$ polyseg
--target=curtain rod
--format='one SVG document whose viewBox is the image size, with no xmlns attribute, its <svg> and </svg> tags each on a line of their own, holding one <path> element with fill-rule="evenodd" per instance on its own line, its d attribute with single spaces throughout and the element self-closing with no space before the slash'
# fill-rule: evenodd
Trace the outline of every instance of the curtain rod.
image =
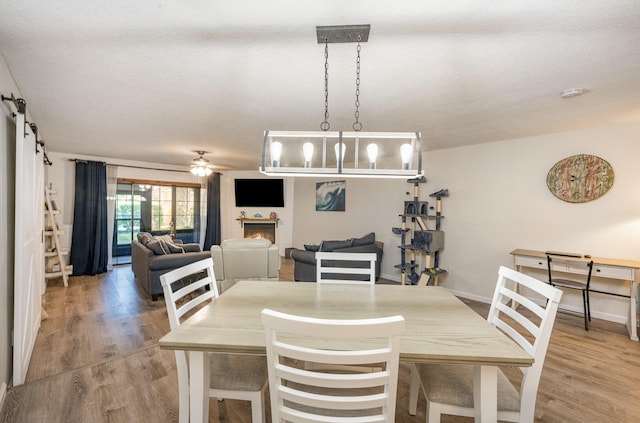
<svg viewBox="0 0 640 423">
<path fill-rule="evenodd" d="M 138 166 L 130 165 L 114 164 L 103 162 L 106 165 L 111 165 L 115 166 L 131 168 L 140 169 L 150 170 L 165 171 L 180 172 L 191 173 L 187 170 L 167 169 L 149 167 Z M 88 162 L 92 160 L 78 159 L 69 159 L 69 161 L 76 162 Z"/>
</svg>

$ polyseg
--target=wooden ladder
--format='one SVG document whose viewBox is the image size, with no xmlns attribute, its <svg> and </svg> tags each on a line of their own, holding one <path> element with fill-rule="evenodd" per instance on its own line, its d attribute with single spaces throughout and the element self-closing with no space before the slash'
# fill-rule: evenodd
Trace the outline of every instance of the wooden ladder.
<svg viewBox="0 0 640 423">
<path fill-rule="evenodd" d="M 64 257 L 69 254 L 69 250 L 61 248 L 60 235 L 64 233 L 60 228 L 55 216 L 60 215 L 60 210 L 58 210 L 55 204 L 51 199 L 51 195 L 56 193 L 49 188 L 45 188 L 45 259 L 45 279 L 49 279 L 62 277 L 64 286 L 68 287 L 68 277 L 72 272 L 72 266 L 66 264 Z M 54 270 L 57 264 L 58 269 Z"/>
</svg>

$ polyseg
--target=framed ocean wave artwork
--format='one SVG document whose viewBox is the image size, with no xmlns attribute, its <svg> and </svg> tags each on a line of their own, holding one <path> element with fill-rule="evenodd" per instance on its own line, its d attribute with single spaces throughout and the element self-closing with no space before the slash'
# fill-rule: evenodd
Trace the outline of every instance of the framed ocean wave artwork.
<svg viewBox="0 0 640 423">
<path fill-rule="evenodd" d="M 340 181 L 322 182 L 316 183 L 316 211 L 345 211 L 346 195 L 346 180 Z"/>
</svg>

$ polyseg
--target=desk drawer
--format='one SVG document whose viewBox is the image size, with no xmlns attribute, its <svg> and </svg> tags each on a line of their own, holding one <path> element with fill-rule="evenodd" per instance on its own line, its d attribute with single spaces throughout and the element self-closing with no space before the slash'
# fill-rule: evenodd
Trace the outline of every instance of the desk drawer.
<svg viewBox="0 0 640 423">
<path fill-rule="evenodd" d="M 545 259 L 533 257 L 523 256 L 514 256 L 514 264 L 517 266 L 521 266 L 525 267 L 543 269 L 547 269 L 547 265 L 546 258 Z"/>
<path fill-rule="evenodd" d="M 634 270 L 630 268 L 624 268 L 612 266 L 600 265 L 594 265 L 592 272 L 592 276 L 624 280 L 630 281 L 634 279 Z"/>
</svg>

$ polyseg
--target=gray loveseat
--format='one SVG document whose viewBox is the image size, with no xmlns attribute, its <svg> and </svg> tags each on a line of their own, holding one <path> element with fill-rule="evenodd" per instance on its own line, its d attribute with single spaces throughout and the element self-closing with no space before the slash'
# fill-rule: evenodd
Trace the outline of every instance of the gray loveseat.
<svg viewBox="0 0 640 423">
<path fill-rule="evenodd" d="M 380 275 L 380 269 L 383 252 L 383 243 L 375 241 L 375 233 L 372 232 L 360 238 L 352 238 L 344 240 L 327 240 L 323 241 L 318 245 L 306 245 L 304 250 L 295 248 L 291 250 L 291 257 L 294 261 L 294 277 L 295 281 L 301 281 L 316 282 L 316 264 L 315 251 L 322 251 L 346 252 L 359 253 L 377 253 L 376 270 L 376 280 Z"/>
<path fill-rule="evenodd" d="M 159 250 L 155 244 L 151 245 L 156 251 L 149 248 L 141 242 L 133 240 L 131 245 L 132 267 L 136 282 L 142 291 L 148 294 L 154 301 L 158 299 L 158 296 L 164 294 L 160 280 L 161 275 L 170 271 L 191 263 L 211 257 L 211 253 L 208 251 L 202 252 L 197 244 L 185 244 L 181 247 L 186 251 L 184 252 L 173 249 L 173 253 L 165 247 L 166 255 L 161 248 Z"/>
</svg>

